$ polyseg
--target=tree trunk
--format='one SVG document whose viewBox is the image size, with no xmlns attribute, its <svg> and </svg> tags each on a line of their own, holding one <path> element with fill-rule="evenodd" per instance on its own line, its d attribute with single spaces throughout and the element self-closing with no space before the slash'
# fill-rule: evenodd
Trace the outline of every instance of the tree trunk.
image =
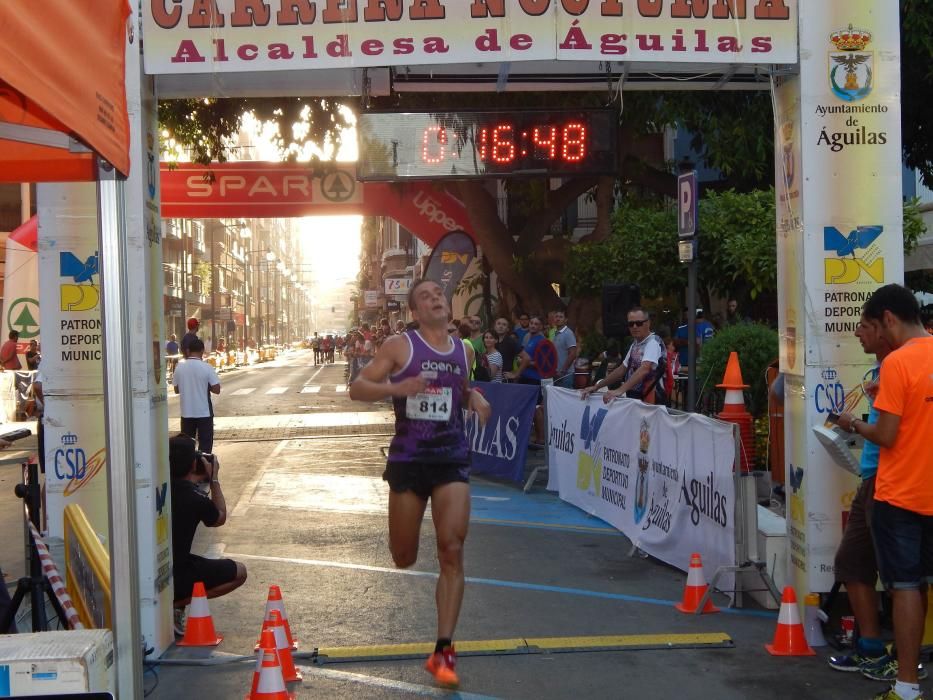
<svg viewBox="0 0 933 700">
<path fill-rule="evenodd" d="M 542 311 L 550 308 L 560 303 L 550 285 L 526 265 L 523 270 L 516 266 L 516 248 L 512 235 L 499 217 L 495 200 L 479 181 L 459 181 L 454 184 L 457 194 L 466 207 L 476 238 L 492 268 L 497 273 L 500 285 L 510 288 L 518 298 L 516 302 L 528 311 Z"/>
</svg>

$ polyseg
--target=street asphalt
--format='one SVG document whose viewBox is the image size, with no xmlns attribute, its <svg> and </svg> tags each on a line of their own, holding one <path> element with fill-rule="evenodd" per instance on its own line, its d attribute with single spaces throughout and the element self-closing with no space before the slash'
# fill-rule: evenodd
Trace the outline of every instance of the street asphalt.
<svg viewBox="0 0 933 700">
<path fill-rule="evenodd" d="M 378 698 L 446 696 L 468 698 L 765 698 L 869 698 L 884 685 L 828 668 L 826 647 L 814 657 L 771 657 L 763 648 L 775 635 L 776 613 L 755 608 L 728 609 L 725 595 L 714 596 L 723 612 L 699 617 L 681 614 L 673 606 L 683 593 L 685 574 L 653 559 L 631 554 L 631 543 L 619 533 L 547 492 L 542 481 L 526 495 L 520 485 L 473 478 L 471 527 L 466 547 L 467 590 L 454 644 L 477 651 L 460 655 L 460 692 L 438 690 L 423 668 L 423 652 L 389 646 L 433 642 L 435 631 L 434 592 L 437 568 L 430 512 L 426 515 L 418 561 L 410 570 L 395 569 L 387 548 L 386 486 L 380 478 L 392 425 L 388 405 L 352 403 L 346 395 L 343 364 L 315 366 L 309 351 L 296 351 L 268 364 L 221 374 L 223 390 L 216 407 L 216 444 L 230 516 L 223 528 L 198 530 L 194 551 L 244 561 L 250 574 L 243 588 L 210 603 L 214 624 L 225 640 L 215 649 L 172 648 L 145 673 L 145 690 L 152 699 L 245 697 L 249 690 L 255 663 L 253 653 L 270 584 L 281 587 L 291 628 L 301 645 L 296 661 L 305 678 L 289 687 L 297 698 Z M 170 433 L 178 429 L 177 399 L 170 399 Z M 21 541 L 15 536 L 7 548 L 14 554 Z M 540 453 L 530 453 L 529 462 L 540 461 Z"/>
</svg>

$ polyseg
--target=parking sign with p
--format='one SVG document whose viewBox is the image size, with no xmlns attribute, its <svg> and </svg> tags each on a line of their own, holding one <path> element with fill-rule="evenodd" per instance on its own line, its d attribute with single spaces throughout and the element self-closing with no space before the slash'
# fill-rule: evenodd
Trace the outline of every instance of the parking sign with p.
<svg viewBox="0 0 933 700">
<path fill-rule="evenodd" d="M 695 236 L 697 228 L 697 187 L 695 170 L 678 176 L 678 234 L 681 239 Z"/>
</svg>

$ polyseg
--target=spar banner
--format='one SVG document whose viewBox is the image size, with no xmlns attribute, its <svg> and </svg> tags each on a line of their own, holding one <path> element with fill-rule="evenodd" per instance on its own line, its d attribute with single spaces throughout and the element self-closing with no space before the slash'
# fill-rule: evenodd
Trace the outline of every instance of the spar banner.
<svg viewBox="0 0 933 700">
<path fill-rule="evenodd" d="M 6 342 L 10 331 L 15 330 L 19 332 L 17 348 L 22 368 L 26 369 L 25 353 L 29 348 L 30 340 L 39 340 L 40 321 L 39 306 L 37 236 L 38 238 L 38 217 L 34 216 L 9 234 L 6 244 L 4 283 L 4 300 L 0 342 Z"/>
<path fill-rule="evenodd" d="M 424 273 L 424 279 L 435 281 L 443 288 L 448 301 L 452 301 L 453 296 L 464 274 L 476 255 L 476 247 L 471 237 L 463 231 L 456 231 L 446 235 L 437 243 L 432 252 Z"/>
<path fill-rule="evenodd" d="M 613 525 L 643 551 L 675 567 L 687 570 L 692 552 L 700 552 L 708 576 L 719 567 L 735 565 L 734 485 L 733 474 L 735 447 L 732 425 L 695 414 L 670 415 L 665 408 L 623 398 L 605 406 L 600 394 L 581 401 L 579 392 L 547 386 L 549 489 L 559 491 L 560 498 Z M 734 576 L 730 575 L 719 583 L 724 592 L 734 589 Z"/>
<path fill-rule="evenodd" d="M 278 163 L 254 161 L 201 164 L 161 162 L 159 173 L 161 215 L 166 218 L 266 218 L 272 215 L 294 217 L 322 215 L 343 215 L 390 216 L 429 246 L 434 246 L 444 235 L 457 230 L 472 231 L 465 205 L 451 194 L 426 182 L 389 183 L 357 182 L 354 164 L 341 164 L 316 175 L 305 163 Z"/>
<path fill-rule="evenodd" d="M 483 382 L 473 384 L 479 386 L 492 408 L 492 413 L 485 426 L 480 426 L 476 414 L 466 414 L 465 429 L 472 456 L 471 463 L 471 473 L 497 477 L 521 483 L 523 479 L 523 469 L 539 391 L 537 386 Z"/>
<path fill-rule="evenodd" d="M 322 0 L 300 3 L 229 0 L 155 0 L 143 3 L 145 70 L 151 74 L 184 73 L 219 73 L 554 60 L 579 61 L 633 61 L 674 63 L 759 64 L 797 64 L 797 0 L 536 0 Z"/>
</svg>

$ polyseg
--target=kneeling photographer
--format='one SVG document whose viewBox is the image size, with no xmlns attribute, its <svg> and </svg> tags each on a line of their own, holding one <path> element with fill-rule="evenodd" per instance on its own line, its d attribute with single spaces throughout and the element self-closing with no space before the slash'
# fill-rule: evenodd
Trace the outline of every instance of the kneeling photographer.
<svg viewBox="0 0 933 700">
<path fill-rule="evenodd" d="M 175 632 L 180 635 L 184 634 L 185 608 L 189 603 L 195 582 L 203 581 L 208 599 L 220 597 L 240 587 L 248 577 L 245 564 L 228 559 L 209 559 L 191 554 L 191 548 L 199 523 L 209 527 L 221 527 L 226 521 L 227 509 L 219 478 L 220 465 L 216 456 L 202 454 L 196 450 L 194 439 L 184 434 L 180 434 L 170 439 L 169 453 L 172 482 L 172 539 L 174 586 Z M 208 487 L 207 495 L 201 488 L 205 483 Z"/>
</svg>

